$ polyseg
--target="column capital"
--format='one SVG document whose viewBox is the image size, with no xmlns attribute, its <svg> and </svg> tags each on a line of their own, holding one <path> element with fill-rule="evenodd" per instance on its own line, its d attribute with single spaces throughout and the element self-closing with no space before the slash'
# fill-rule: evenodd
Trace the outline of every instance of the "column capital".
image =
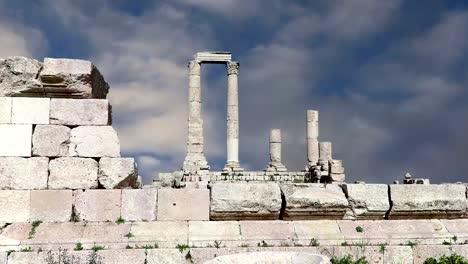
<svg viewBox="0 0 468 264">
<path fill-rule="evenodd" d="M 198 62 L 193 60 L 188 63 L 189 73 L 189 75 L 200 75 L 201 69 L 201 64 Z"/>
<path fill-rule="evenodd" d="M 234 61 L 230 61 L 226 63 L 227 67 L 228 75 L 238 75 L 239 67 L 240 66 L 239 62 Z"/>
</svg>

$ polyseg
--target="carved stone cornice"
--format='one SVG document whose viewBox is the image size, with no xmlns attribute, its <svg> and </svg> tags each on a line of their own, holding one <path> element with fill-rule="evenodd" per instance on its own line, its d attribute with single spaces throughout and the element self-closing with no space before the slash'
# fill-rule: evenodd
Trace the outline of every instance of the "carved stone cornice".
<svg viewBox="0 0 468 264">
<path fill-rule="evenodd" d="M 227 67 L 228 76 L 229 75 L 238 75 L 239 67 L 239 62 L 234 61 L 230 61 L 226 63 Z"/>
</svg>

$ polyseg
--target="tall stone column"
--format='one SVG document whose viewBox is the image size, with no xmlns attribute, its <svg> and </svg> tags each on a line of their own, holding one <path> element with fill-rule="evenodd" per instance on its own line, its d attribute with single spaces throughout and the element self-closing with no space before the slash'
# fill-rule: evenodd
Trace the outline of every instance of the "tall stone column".
<svg viewBox="0 0 468 264">
<path fill-rule="evenodd" d="M 239 111 L 238 88 L 238 80 L 239 62 L 230 61 L 226 64 L 227 66 L 228 82 L 227 101 L 227 162 L 223 170 L 227 172 L 238 171 L 244 171 L 239 165 Z"/>
<path fill-rule="evenodd" d="M 307 151 L 308 167 L 316 166 L 319 159 L 319 144 L 318 140 L 319 134 L 319 116 L 318 111 L 308 110 L 307 113 Z"/>
<path fill-rule="evenodd" d="M 282 164 L 282 147 L 281 130 L 279 129 L 272 129 L 270 132 L 270 141 L 269 145 L 270 153 L 270 162 L 267 168 L 265 169 L 266 171 L 283 172 L 287 171 L 286 167 Z"/>
<path fill-rule="evenodd" d="M 209 168 L 207 161 L 204 155 L 203 120 L 201 114 L 202 105 L 201 88 L 201 79 L 200 75 L 201 71 L 201 66 L 199 62 L 195 61 L 190 61 L 188 66 L 189 70 L 189 106 L 188 127 L 187 154 L 183 166 L 184 173 L 192 174 L 196 174 L 201 170 L 208 170 Z"/>
</svg>

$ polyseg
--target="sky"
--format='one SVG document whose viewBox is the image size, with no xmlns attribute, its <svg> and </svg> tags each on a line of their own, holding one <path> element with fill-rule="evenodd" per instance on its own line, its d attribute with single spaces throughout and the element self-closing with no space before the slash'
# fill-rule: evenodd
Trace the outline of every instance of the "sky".
<svg viewBox="0 0 468 264">
<path fill-rule="evenodd" d="M 0 58 L 17 55 L 31 57 L 42 61 L 44 57 L 88 59 L 98 67 L 111 87 L 108 98 L 113 106 L 113 124 L 119 135 L 123 155 L 137 158 L 140 173 L 148 184 L 157 173 L 179 170 L 185 157 L 188 102 L 188 76 L 187 63 L 197 51 L 230 51 L 240 64 L 239 78 L 240 122 L 240 164 L 246 170 L 263 170 L 268 163 L 268 135 L 271 128 L 281 128 L 283 136 L 283 161 L 290 171 L 303 169 L 306 164 L 306 110 L 318 110 L 320 114 L 320 140 L 333 142 L 334 159 L 343 159 L 348 182 L 361 181 L 376 183 L 390 183 L 397 179 L 401 180 L 407 171 L 417 178 L 429 178 L 434 183 L 468 181 L 468 1 L 340 0 L 167 0 L 163 1 L 83 0 L 0 0 Z M 226 155 L 226 108 L 227 86 L 225 65 L 202 66 L 203 113 L 205 129 L 205 151 L 212 170 L 220 170 L 224 166 Z"/>
</svg>

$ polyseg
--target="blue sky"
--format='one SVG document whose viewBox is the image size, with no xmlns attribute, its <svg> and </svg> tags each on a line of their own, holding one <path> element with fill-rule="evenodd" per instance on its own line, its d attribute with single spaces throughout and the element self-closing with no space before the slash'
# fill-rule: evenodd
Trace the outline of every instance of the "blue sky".
<svg viewBox="0 0 468 264">
<path fill-rule="evenodd" d="M 185 154 L 188 83 L 186 63 L 196 51 L 215 50 L 231 51 L 241 65 L 239 78 L 240 100 L 240 157 L 242 166 L 251 170 L 262 170 L 268 162 L 268 130 L 281 127 L 283 134 L 283 157 L 285 165 L 291 170 L 301 169 L 306 164 L 305 127 L 305 113 L 307 109 L 320 110 L 320 140 L 333 142 L 335 157 L 344 160 L 348 182 L 359 180 L 388 183 L 401 178 L 407 171 L 418 177 L 430 178 L 434 182 L 468 181 L 468 121 L 468 1 L 338 0 L 315 1 L 257 0 L 169 0 L 164 1 L 58 0 L 0 0 L 0 57 L 23 55 L 41 60 L 45 57 L 81 58 L 93 61 L 111 85 L 110 101 L 113 105 L 114 125 L 119 134 L 124 155 L 137 157 L 141 173 L 148 181 L 157 172 L 178 170 Z M 226 72 L 222 66 L 203 67 L 202 79 L 207 157 L 213 168 L 221 169 L 225 161 Z"/>
</svg>

